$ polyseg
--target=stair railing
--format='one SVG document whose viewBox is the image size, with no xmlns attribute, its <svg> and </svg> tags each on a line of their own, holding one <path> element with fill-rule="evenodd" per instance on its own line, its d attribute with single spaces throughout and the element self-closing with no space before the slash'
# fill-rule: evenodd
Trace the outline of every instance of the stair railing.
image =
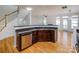
<svg viewBox="0 0 79 59">
<path fill-rule="evenodd" d="M 2 27 L 2 28 L 0 27 L 0 32 L 7 26 L 7 18 L 6 20 L 7 16 L 9 16 L 15 13 L 19 14 L 19 6 L 16 8 L 18 9 L 10 13 L 4 15 L 2 19 L 1 18 L 0 23 Z M 4 21 L 3 25 L 4 26 L 2 26 L 2 25 L 1 22 Z"/>
</svg>

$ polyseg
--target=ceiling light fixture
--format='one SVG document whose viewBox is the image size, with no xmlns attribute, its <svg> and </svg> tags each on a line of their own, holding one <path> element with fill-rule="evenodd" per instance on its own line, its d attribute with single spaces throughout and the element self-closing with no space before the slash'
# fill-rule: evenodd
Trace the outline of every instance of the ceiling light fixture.
<svg viewBox="0 0 79 59">
<path fill-rule="evenodd" d="M 60 7 L 63 9 L 67 9 L 68 8 L 65 4 L 65 6 Z"/>
<path fill-rule="evenodd" d="M 29 11 L 31 11 L 33 9 L 29 7 L 25 8 Z"/>
</svg>

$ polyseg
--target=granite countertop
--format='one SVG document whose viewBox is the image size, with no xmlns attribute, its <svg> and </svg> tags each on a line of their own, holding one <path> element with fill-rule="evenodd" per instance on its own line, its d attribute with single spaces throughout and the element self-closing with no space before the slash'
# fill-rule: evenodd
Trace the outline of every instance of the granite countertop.
<svg viewBox="0 0 79 59">
<path fill-rule="evenodd" d="M 25 25 L 23 26 L 14 26 L 14 29 L 17 30 L 25 28 L 33 28 L 44 27 L 51 27 L 58 28 L 58 26 L 56 25 Z"/>
<path fill-rule="evenodd" d="M 28 25 L 24 26 L 14 26 L 14 29 L 18 34 L 27 33 L 38 30 L 53 30 L 58 29 L 58 26 L 50 25 Z"/>
</svg>

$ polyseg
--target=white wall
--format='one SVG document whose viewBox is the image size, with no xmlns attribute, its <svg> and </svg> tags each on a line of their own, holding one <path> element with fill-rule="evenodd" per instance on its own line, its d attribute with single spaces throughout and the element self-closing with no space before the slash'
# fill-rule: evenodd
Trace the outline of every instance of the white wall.
<svg viewBox="0 0 79 59">
<path fill-rule="evenodd" d="M 52 17 L 47 17 L 47 24 L 55 24 L 56 23 L 56 19 L 53 15 Z"/>
<path fill-rule="evenodd" d="M 43 25 L 43 18 L 41 17 L 32 17 L 32 25 Z M 55 24 L 56 22 L 56 18 L 54 17 L 47 17 L 47 24 Z"/>
<path fill-rule="evenodd" d="M 24 17 L 23 22 L 22 26 L 23 25 L 30 25 L 30 13 L 29 13 Z"/>
<path fill-rule="evenodd" d="M 43 21 L 42 17 L 33 17 L 32 15 L 32 25 L 43 25 Z"/>
<path fill-rule="evenodd" d="M 16 13 L 8 17 L 7 18 L 7 24 L 8 22 L 7 27 L 4 28 L 0 33 L 0 40 L 1 40 L 7 37 L 15 35 L 14 26 L 14 25 L 18 25 L 19 20 L 18 19 L 22 18 L 22 19 L 27 15 L 27 11 L 23 9 L 22 9 L 19 14 L 19 15 Z M 16 16 L 17 14 L 18 16 L 19 17 Z M 10 17 L 12 18 L 9 18 Z M 26 18 L 25 17 L 25 19 L 26 19 Z M 10 22 L 9 23 L 9 21 L 10 21 Z"/>
<path fill-rule="evenodd" d="M 7 37 L 15 35 L 14 26 L 15 25 L 17 25 L 17 19 L 14 19 L 14 20 L 8 23 L 7 25 L 8 26 L 4 28 L 0 33 L 0 40 L 1 40 Z"/>
</svg>

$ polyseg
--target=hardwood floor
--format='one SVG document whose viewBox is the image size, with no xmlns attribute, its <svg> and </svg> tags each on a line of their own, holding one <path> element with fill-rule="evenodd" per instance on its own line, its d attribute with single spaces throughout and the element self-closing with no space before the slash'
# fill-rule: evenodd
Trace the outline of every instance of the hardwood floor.
<svg viewBox="0 0 79 59">
<path fill-rule="evenodd" d="M 20 52 L 25 53 L 52 53 L 63 52 L 61 53 L 66 52 L 71 52 L 69 51 L 68 51 L 63 47 L 57 44 L 58 43 L 46 42 L 37 42 L 37 43 L 26 49 Z"/>
<path fill-rule="evenodd" d="M 58 41 L 56 43 L 48 42 L 38 42 L 30 47 L 20 52 L 23 53 L 72 53 L 73 52 L 74 54 L 75 50 L 72 45 L 72 37 L 73 33 L 72 32 L 68 32 L 60 31 L 58 33 Z"/>
<path fill-rule="evenodd" d="M 26 49 L 20 52 L 23 53 L 70 53 L 75 52 L 73 49 L 67 48 L 63 46 L 58 43 L 46 42 L 37 42 L 37 43 Z"/>
<path fill-rule="evenodd" d="M 58 31 L 58 41 L 56 43 L 48 42 L 38 42 L 32 45 L 31 47 L 27 48 L 22 51 L 20 51 L 20 53 L 71 53 L 76 51 L 73 49 L 72 42 L 72 37 L 73 33 L 71 32 Z M 19 52 L 14 46 L 13 48 L 13 41 L 14 37 L 8 37 L 10 38 L 6 38 L 0 41 L 0 52 L 3 53 L 15 53 Z"/>
<path fill-rule="evenodd" d="M 2 40 L 0 40 L 0 53 L 17 53 L 18 51 L 14 46 L 13 48 L 13 44 L 14 40 L 13 42 L 14 37 L 12 36 L 7 38 L 6 38 Z"/>
</svg>

